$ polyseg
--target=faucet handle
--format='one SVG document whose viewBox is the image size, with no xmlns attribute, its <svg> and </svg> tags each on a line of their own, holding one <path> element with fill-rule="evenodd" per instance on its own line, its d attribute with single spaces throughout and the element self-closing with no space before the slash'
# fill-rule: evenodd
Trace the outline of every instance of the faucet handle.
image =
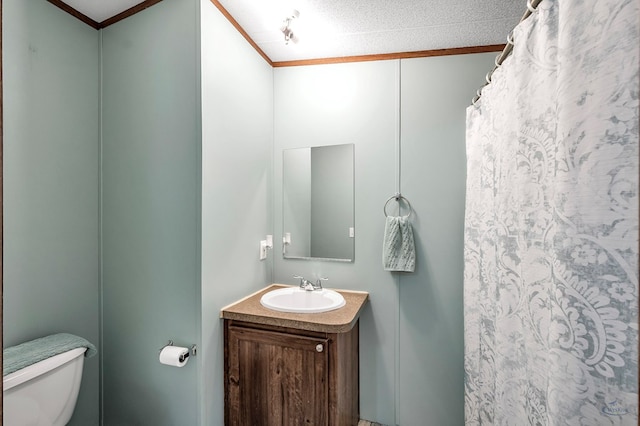
<svg viewBox="0 0 640 426">
<path fill-rule="evenodd" d="M 318 289 L 322 289 L 322 281 L 326 281 L 330 280 L 326 277 L 319 277 L 316 282 L 316 284 L 315 288 Z"/>
<path fill-rule="evenodd" d="M 295 275 L 292 277 L 295 279 L 299 279 L 300 281 L 299 287 L 303 288 L 306 280 L 305 279 L 303 276 Z"/>
</svg>

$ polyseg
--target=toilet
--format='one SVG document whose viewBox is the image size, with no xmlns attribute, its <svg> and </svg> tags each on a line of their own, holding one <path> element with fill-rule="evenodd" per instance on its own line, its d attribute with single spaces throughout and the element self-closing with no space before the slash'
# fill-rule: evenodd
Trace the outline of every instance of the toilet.
<svg viewBox="0 0 640 426">
<path fill-rule="evenodd" d="M 78 396 L 81 382 L 85 355 L 87 350 L 96 352 L 94 346 L 87 342 L 90 347 L 75 347 L 45 358 L 3 376 L 3 418 L 5 426 L 65 426 L 72 417 Z M 42 338 L 32 342 L 42 341 L 48 338 Z M 61 350 L 59 345 L 56 349 Z"/>
</svg>

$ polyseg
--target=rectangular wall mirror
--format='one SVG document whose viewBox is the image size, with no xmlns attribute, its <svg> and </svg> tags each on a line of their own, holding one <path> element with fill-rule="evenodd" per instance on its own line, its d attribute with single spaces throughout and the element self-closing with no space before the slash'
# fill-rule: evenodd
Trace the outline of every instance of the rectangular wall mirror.
<svg viewBox="0 0 640 426">
<path fill-rule="evenodd" d="M 354 144 L 288 149 L 283 151 L 283 257 L 289 259 L 308 259 L 350 262 L 354 260 Z"/>
</svg>

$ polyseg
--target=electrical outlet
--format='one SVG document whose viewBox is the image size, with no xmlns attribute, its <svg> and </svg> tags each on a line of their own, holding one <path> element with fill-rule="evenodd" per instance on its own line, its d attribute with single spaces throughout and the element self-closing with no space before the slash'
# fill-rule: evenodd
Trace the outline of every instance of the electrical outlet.
<svg viewBox="0 0 640 426">
<path fill-rule="evenodd" d="M 259 259 L 261 260 L 265 260 L 267 257 L 267 242 L 266 240 L 262 240 L 261 242 L 260 240 L 260 246 Z"/>
</svg>

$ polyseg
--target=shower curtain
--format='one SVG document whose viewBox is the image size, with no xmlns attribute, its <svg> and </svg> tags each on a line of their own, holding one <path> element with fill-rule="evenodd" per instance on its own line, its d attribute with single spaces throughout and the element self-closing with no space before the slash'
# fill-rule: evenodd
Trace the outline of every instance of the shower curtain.
<svg viewBox="0 0 640 426">
<path fill-rule="evenodd" d="M 638 425 L 638 216 L 639 156 L 638 143 L 639 21 L 638 0 L 542 0 L 536 11 L 513 30 L 514 50 L 493 76 L 478 102 L 467 109 L 467 195 L 465 219 L 464 279 L 465 329 L 465 411 L 466 425 Z"/>
</svg>

